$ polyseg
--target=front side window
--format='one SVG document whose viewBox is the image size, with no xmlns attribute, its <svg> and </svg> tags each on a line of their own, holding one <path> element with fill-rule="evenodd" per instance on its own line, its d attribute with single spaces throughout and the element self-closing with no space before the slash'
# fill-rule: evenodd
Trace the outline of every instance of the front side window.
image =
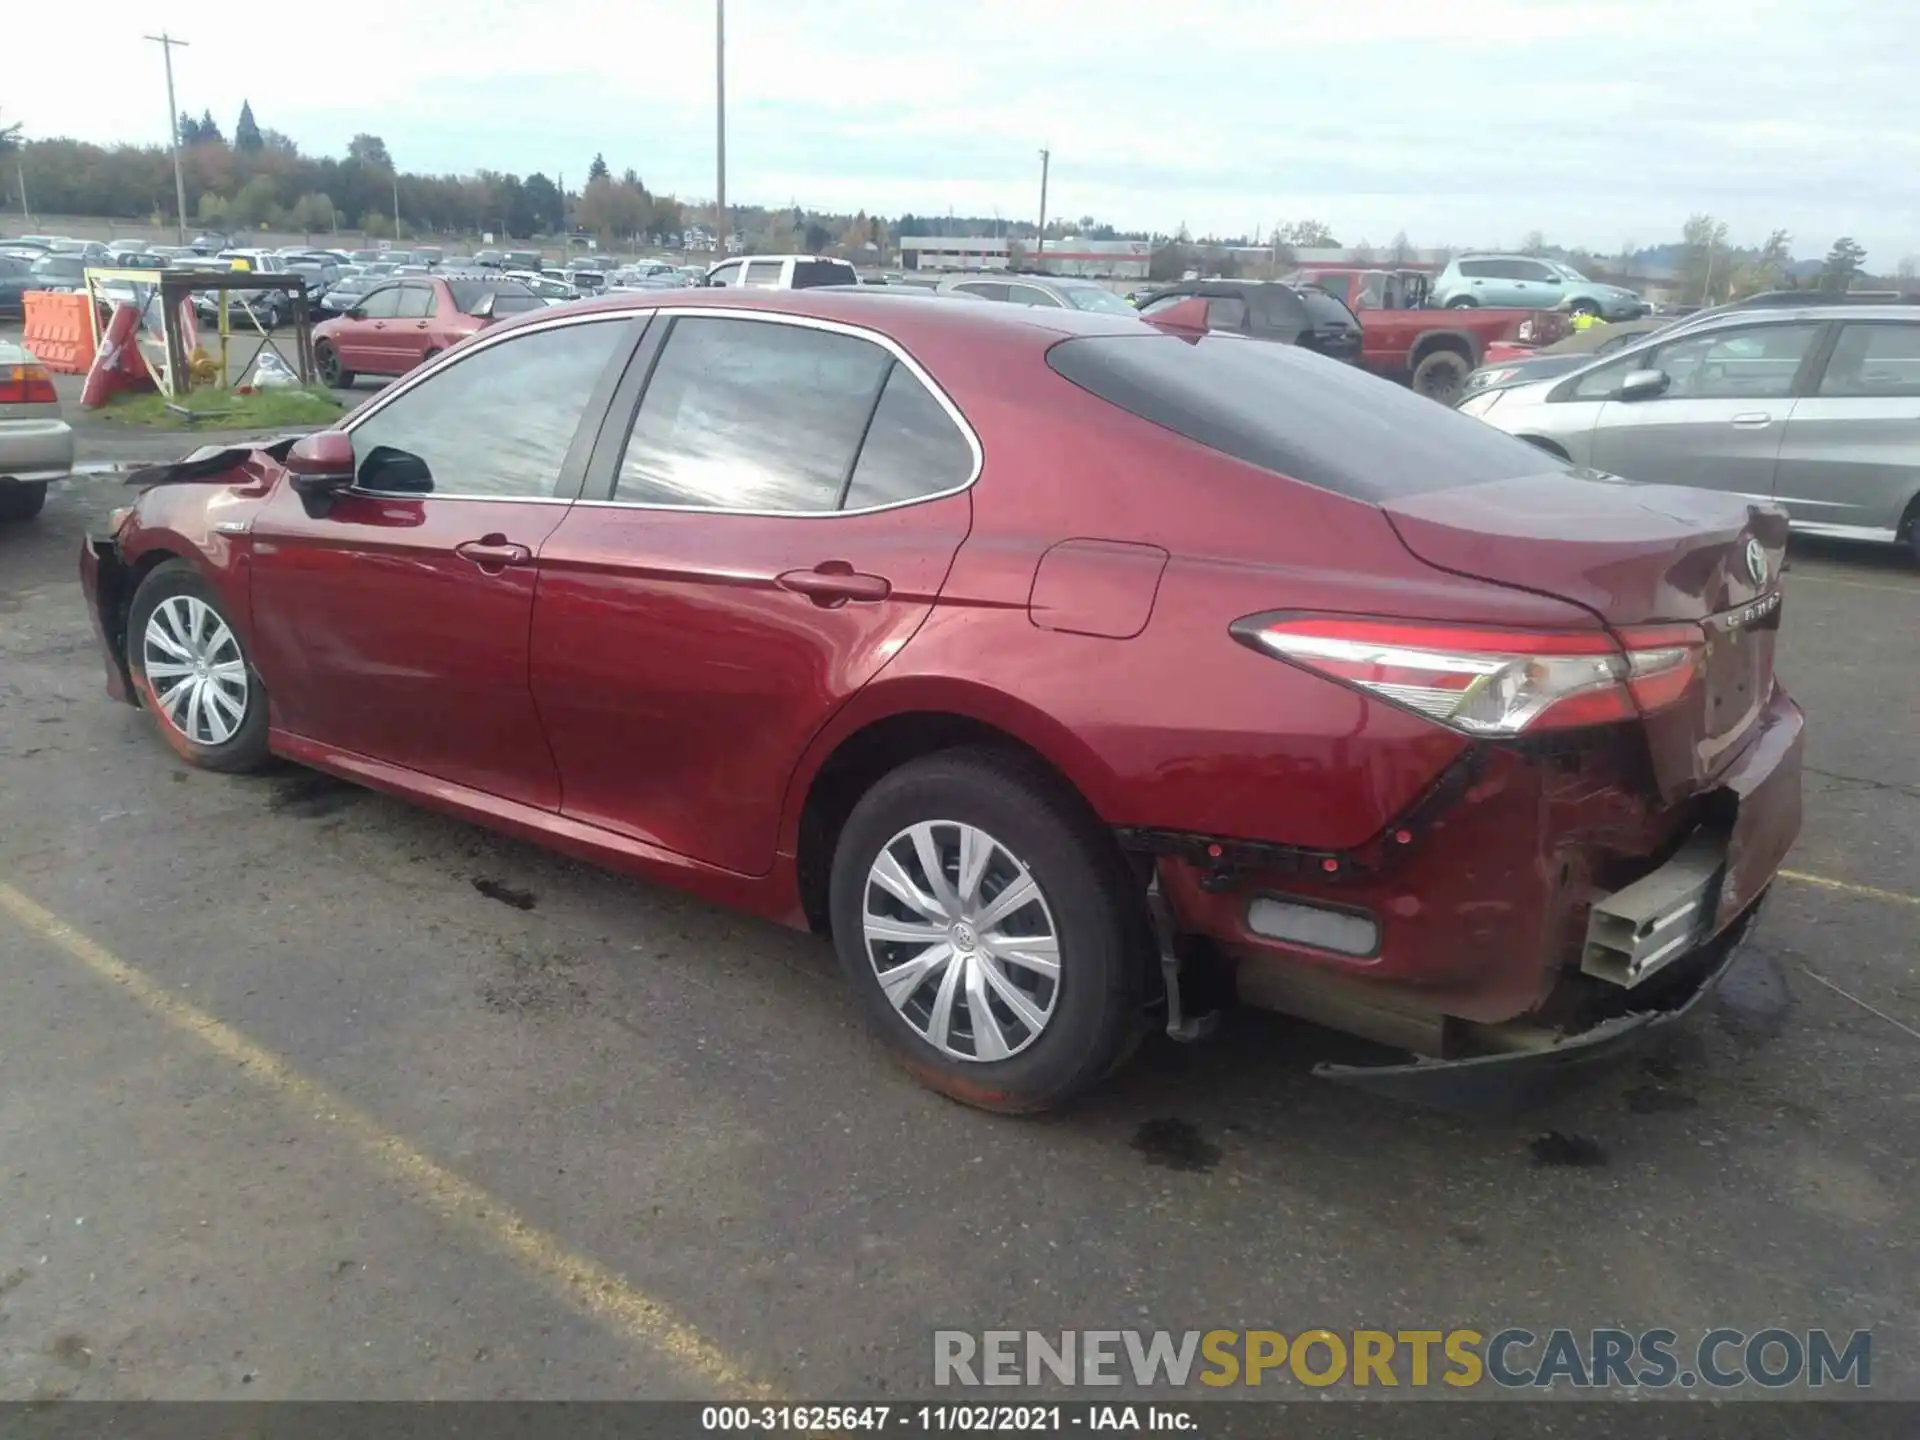
<svg viewBox="0 0 1920 1440">
<path fill-rule="evenodd" d="M 1788 397 L 1802 361 L 1822 327 L 1817 322 L 1726 330 L 1679 339 L 1657 349 L 1650 366 L 1666 373 L 1672 381 L 1663 398 L 1688 399 L 1763 399 Z"/>
<path fill-rule="evenodd" d="M 1208 298 L 1208 330 L 1244 333 L 1246 329 L 1248 311 L 1246 301 L 1239 296 L 1217 296 Z"/>
<path fill-rule="evenodd" d="M 521 334 L 475 351 L 406 391 L 352 428 L 358 486 L 368 491 L 478 498 L 551 498 L 563 463 L 594 389 L 630 329 L 623 319 L 568 325 Z"/>
<path fill-rule="evenodd" d="M 639 504 L 769 512 L 819 512 L 837 509 L 894 357 L 882 347 L 856 337 L 789 323 L 700 317 L 674 320 L 641 400 L 616 483 L 614 499 Z"/>
<path fill-rule="evenodd" d="M 371 291 L 364 296 L 356 307 L 365 319 L 389 319 L 397 316 L 401 297 L 401 286 L 389 285 Z"/>
<path fill-rule="evenodd" d="M 1851 323 L 1843 327 L 1819 386 L 1820 396 L 1912 398 L 1920 395 L 1920 323 Z"/>
<path fill-rule="evenodd" d="M 732 262 L 719 266 L 709 274 L 706 284 L 717 287 L 735 287 L 741 283 L 742 262 Z"/>
</svg>

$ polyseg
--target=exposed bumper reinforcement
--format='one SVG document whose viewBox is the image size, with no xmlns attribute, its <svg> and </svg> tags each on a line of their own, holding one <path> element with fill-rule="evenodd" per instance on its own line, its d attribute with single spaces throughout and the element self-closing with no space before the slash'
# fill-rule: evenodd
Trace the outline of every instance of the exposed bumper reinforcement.
<svg viewBox="0 0 1920 1440">
<path fill-rule="evenodd" d="M 1450 1060 L 1423 1059 L 1410 1064 L 1379 1067 L 1320 1064 L 1313 1069 L 1316 1076 L 1365 1089 L 1396 1100 L 1464 1114 L 1514 1113 L 1577 1089 L 1595 1079 L 1685 1017 L 1718 987 L 1735 963 L 1761 909 L 1764 896 L 1695 955 L 1673 965 L 1664 980 L 1682 981 L 1690 971 L 1692 980 L 1671 987 L 1648 985 L 1663 992 L 1659 1000 L 1649 995 L 1647 1009 L 1609 1019 L 1546 1048 Z"/>
</svg>

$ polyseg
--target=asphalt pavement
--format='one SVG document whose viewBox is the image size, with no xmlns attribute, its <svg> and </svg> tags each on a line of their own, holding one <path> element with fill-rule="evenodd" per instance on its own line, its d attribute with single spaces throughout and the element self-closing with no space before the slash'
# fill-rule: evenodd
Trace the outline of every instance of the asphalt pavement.
<svg viewBox="0 0 1920 1440">
<path fill-rule="evenodd" d="M 183 769 L 133 710 L 108 701 L 73 568 L 82 532 L 127 494 L 100 475 L 57 486 L 37 523 L 0 530 L 0 1398 L 929 1397 L 934 1328 L 1388 1329 L 1781 1326 L 1873 1331 L 1873 1391 L 1920 1400 L 1920 1125 L 1920 744 L 1920 569 L 1873 548 L 1795 544 L 1779 673 L 1810 713 L 1806 829 L 1738 970 L 1674 1045 L 1546 1112 L 1500 1123 L 1449 1118 L 1350 1093 L 1307 1073 L 1343 1044 L 1303 1023 L 1238 1013 L 1211 1043 L 1149 1042 L 1133 1065 L 1068 1113 L 1031 1120 L 992 1119 L 927 1093 L 866 1038 L 825 943 L 701 905 L 299 770 L 235 779 Z"/>
</svg>

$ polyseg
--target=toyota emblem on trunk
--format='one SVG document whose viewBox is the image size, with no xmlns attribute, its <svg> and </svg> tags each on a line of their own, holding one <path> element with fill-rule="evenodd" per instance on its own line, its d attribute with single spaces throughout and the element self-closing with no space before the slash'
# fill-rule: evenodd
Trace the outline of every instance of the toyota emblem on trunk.
<svg viewBox="0 0 1920 1440">
<path fill-rule="evenodd" d="M 1753 583 L 1759 587 L 1764 587 L 1768 579 L 1767 561 L 1764 549 L 1758 539 L 1749 537 L 1745 547 L 1745 563 Z"/>
</svg>

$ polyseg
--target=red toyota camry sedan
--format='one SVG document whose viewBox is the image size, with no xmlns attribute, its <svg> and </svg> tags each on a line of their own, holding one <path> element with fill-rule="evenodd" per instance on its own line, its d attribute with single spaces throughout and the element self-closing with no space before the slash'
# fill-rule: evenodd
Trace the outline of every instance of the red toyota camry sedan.
<svg viewBox="0 0 1920 1440">
<path fill-rule="evenodd" d="M 1229 1000 L 1291 1012 L 1409 1052 L 1412 1062 L 1328 1074 L 1442 1104 L 1552 1085 L 1685 1014 L 1731 964 L 1799 824 L 1802 715 L 1773 677 L 1786 516 L 1761 502 L 1580 472 L 1475 421 L 1306 350 L 1208 335 L 1195 323 L 822 289 L 794 292 L 659 292 L 535 313 L 485 329 L 366 403 L 335 430 L 258 448 L 207 451 L 135 476 L 144 493 L 80 558 L 114 696 L 145 708 L 155 732 L 189 763 L 236 772 L 280 756 L 626 872 L 831 936 L 859 1005 L 914 1074 L 963 1101 L 1007 1112 L 1051 1107 L 1107 1075 L 1151 1024 L 1190 1038 Z"/>
</svg>

